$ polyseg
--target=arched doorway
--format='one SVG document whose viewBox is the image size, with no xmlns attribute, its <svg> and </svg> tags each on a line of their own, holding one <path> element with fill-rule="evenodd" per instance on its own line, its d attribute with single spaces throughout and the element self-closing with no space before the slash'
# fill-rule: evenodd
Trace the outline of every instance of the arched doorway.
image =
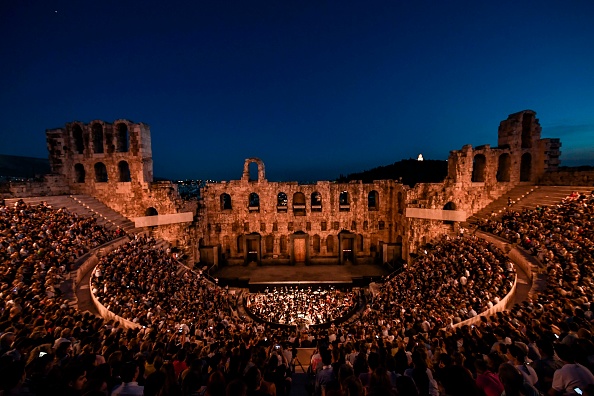
<svg viewBox="0 0 594 396">
<path fill-rule="evenodd" d="M 84 146 L 83 133 L 82 129 L 80 125 L 77 124 L 73 126 L 72 131 L 72 135 L 73 137 L 75 150 L 77 154 L 83 154 L 84 150 Z"/>
<path fill-rule="evenodd" d="M 85 169 L 83 164 L 77 163 L 74 168 L 75 174 L 75 182 L 78 183 L 84 183 L 86 174 Z"/>
<path fill-rule="evenodd" d="M 104 144 L 103 127 L 100 123 L 95 123 L 92 127 L 93 150 L 94 153 L 100 154 L 104 153 Z"/>
<path fill-rule="evenodd" d="M 119 177 L 119 181 L 122 182 L 130 182 L 131 180 L 130 170 L 129 167 L 128 162 L 124 161 L 120 161 L 118 164 Z"/>
<path fill-rule="evenodd" d="M 531 181 L 532 174 L 531 163 L 532 159 L 530 153 L 524 153 L 521 158 L 520 173 L 520 181 L 522 182 L 526 182 Z"/>
<path fill-rule="evenodd" d="M 472 182 L 485 182 L 486 161 L 486 157 L 482 154 L 478 154 L 474 156 L 473 163 Z"/>
<path fill-rule="evenodd" d="M 100 162 L 99 162 L 94 165 L 95 177 L 95 181 L 99 183 L 104 183 L 108 181 L 108 175 L 106 167 L 104 163 Z"/>
<path fill-rule="evenodd" d="M 156 216 L 158 215 L 158 211 L 153 207 L 150 207 L 145 210 L 145 216 Z"/>
<path fill-rule="evenodd" d="M 261 235 L 257 233 L 252 233 L 245 236 L 245 260 L 247 265 L 253 262 L 257 263 L 259 265 L 261 261 Z"/>
<path fill-rule="evenodd" d="M 341 231 L 339 234 L 339 264 L 356 264 L 356 246 L 355 239 L 356 235 L 348 231 Z"/>
<path fill-rule="evenodd" d="M 499 156 L 498 163 L 498 168 L 496 178 L 498 182 L 509 182 L 510 180 L 511 157 L 508 153 L 504 153 Z"/>
<path fill-rule="evenodd" d="M 290 234 L 292 249 L 291 260 L 293 264 L 306 264 L 309 259 L 309 235 L 302 231 L 298 231 L 291 235 Z"/>
<path fill-rule="evenodd" d="M 129 142 L 129 134 L 127 125 L 124 123 L 120 123 L 117 125 L 116 140 L 116 152 L 128 152 Z"/>
<path fill-rule="evenodd" d="M 445 204 L 443 208 L 444 211 L 451 211 L 456 210 L 456 205 L 452 202 L 450 201 Z M 448 225 L 453 226 L 454 223 L 455 222 L 446 220 L 445 222 L 444 220 L 444 224 Z"/>
</svg>

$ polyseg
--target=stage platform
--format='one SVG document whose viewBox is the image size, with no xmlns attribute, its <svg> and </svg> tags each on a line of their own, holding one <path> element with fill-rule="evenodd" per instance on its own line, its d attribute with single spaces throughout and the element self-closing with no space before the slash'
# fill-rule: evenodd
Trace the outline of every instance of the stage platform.
<svg viewBox="0 0 594 396">
<path fill-rule="evenodd" d="M 298 265 L 258 266 L 254 264 L 246 266 L 231 266 L 223 267 L 211 275 L 219 279 L 219 285 L 226 286 L 248 288 L 252 291 L 259 291 L 267 288 L 294 285 L 301 285 L 305 287 L 332 286 L 337 288 L 348 287 L 361 287 L 366 286 L 370 283 L 376 281 L 389 274 L 388 269 L 378 265 L 354 265 L 350 264 L 342 265 Z"/>
</svg>

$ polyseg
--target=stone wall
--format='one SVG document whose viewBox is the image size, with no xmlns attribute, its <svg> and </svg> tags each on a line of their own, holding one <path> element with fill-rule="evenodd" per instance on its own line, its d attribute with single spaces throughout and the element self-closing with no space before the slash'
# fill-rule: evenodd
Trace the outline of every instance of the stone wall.
<svg viewBox="0 0 594 396">
<path fill-rule="evenodd" d="M 70 190 L 67 183 L 62 175 L 44 175 L 43 180 L 37 181 L 13 182 L 8 182 L 3 184 L 0 190 L 0 198 L 21 198 L 35 196 L 43 196 L 62 195 L 69 194 Z"/>
<path fill-rule="evenodd" d="M 489 144 L 476 147 L 465 145 L 459 150 L 451 150 L 448 162 L 448 176 L 443 183 L 419 184 L 408 193 L 407 207 L 437 210 L 449 210 L 464 211 L 468 217 L 482 209 L 520 183 L 532 184 L 558 168 L 561 144 L 559 139 L 541 139 L 541 128 L 535 112 L 528 109 L 520 112 L 509 115 L 507 119 L 501 122 L 498 131 L 498 146 L 493 148 Z M 408 250 L 415 253 L 418 248 L 445 233 L 456 233 L 460 231 L 457 222 L 409 218 L 406 227 L 408 231 Z"/>
<path fill-rule="evenodd" d="M 538 185 L 559 186 L 573 186 L 571 185 L 580 186 L 594 186 L 594 170 L 562 170 L 564 169 L 553 172 L 549 172 L 543 175 L 539 181 Z"/>
<path fill-rule="evenodd" d="M 534 111 L 526 110 L 511 115 L 499 125 L 497 147 L 464 145 L 460 150 L 451 151 L 448 161 L 448 177 L 441 183 L 425 183 L 409 188 L 394 180 L 375 181 L 371 183 L 353 182 L 341 184 L 323 180 L 310 185 L 293 182 L 270 182 L 266 180 L 264 163 L 259 158 L 247 158 L 239 180 L 209 184 L 201 190 L 201 201 L 184 201 L 180 199 L 176 184 L 169 182 L 153 182 L 153 170 L 150 127 L 146 124 L 120 120 L 109 123 L 97 120 L 89 123 L 71 122 L 60 128 L 47 130 L 46 135 L 52 173 L 44 183 L 15 185 L 4 193 L 13 196 L 47 195 L 71 193 L 91 195 L 128 218 L 191 212 L 194 221 L 149 227 L 152 234 L 169 241 L 199 262 L 202 253 L 204 265 L 224 262 L 231 264 L 260 263 L 368 263 L 407 259 L 423 245 L 445 233 L 458 233 L 463 215 L 471 216 L 521 183 L 565 184 L 572 180 L 581 185 L 593 183 L 592 172 L 581 172 L 570 175 L 558 172 L 560 139 L 541 139 L 541 126 Z M 256 180 L 250 180 L 250 167 L 257 166 Z"/>
<path fill-rule="evenodd" d="M 136 217 L 158 214 L 163 215 L 190 212 L 195 215 L 197 211 L 197 203 L 190 203 L 182 201 L 178 193 L 176 184 L 169 182 L 153 182 L 153 168 L 150 127 L 143 123 L 134 123 L 128 120 L 117 120 L 112 123 L 97 120 L 86 124 L 79 122 L 68 123 L 62 128 L 51 129 L 46 131 L 47 144 L 50 156 L 50 164 L 53 172 L 61 175 L 70 193 L 91 195 L 111 208 L 132 220 Z M 196 252 L 196 243 L 187 237 L 196 233 L 192 229 L 191 222 L 179 223 L 150 228 L 153 234 L 170 242 L 174 245 L 188 250 L 188 253 Z"/>
<path fill-rule="evenodd" d="M 261 160 L 249 157 L 245 162 L 242 180 L 208 184 L 201 192 L 204 205 L 202 223 L 203 245 L 219 246 L 225 261 L 235 264 L 253 261 L 264 263 L 272 261 L 281 262 L 333 263 L 351 261 L 357 263 L 373 262 L 380 258 L 383 244 L 394 244 L 404 236 L 404 230 L 400 225 L 405 215 L 398 213 L 398 193 L 405 193 L 405 187 L 392 180 L 379 181 L 372 183 L 353 182 L 344 184 L 322 181 L 312 184 L 300 184 L 296 182 L 269 182 L 265 179 L 264 166 Z M 258 180 L 249 180 L 248 165 L 253 162 L 258 164 Z"/>
</svg>

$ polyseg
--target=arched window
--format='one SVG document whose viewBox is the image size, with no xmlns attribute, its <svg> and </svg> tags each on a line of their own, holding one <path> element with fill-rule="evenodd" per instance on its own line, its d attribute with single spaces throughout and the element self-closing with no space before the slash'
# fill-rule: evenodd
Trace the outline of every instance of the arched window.
<svg viewBox="0 0 594 396">
<path fill-rule="evenodd" d="M 283 235 L 283 236 L 280 237 L 280 249 L 281 253 L 286 253 L 287 251 L 287 237 Z"/>
<path fill-rule="evenodd" d="M 364 250 L 364 239 L 362 234 L 358 234 L 357 237 L 357 248 L 359 252 L 365 251 Z"/>
<path fill-rule="evenodd" d="M 314 253 L 320 253 L 320 239 L 319 235 L 314 235 L 312 239 Z"/>
<path fill-rule="evenodd" d="M 156 216 L 158 215 L 158 211 L 153 207 L 150 207 L 145 210 L 145 216 Z"/>
<path fill-rule="evenodd" d="M 326 248 L 328 253 L 333 253 L 334 251 L 334 236 L 330 235 L 329 235 L 326 240 Z"/>
<path fill-rule="evenodd" d="M 339 196 L 339 211 L 348 211 L 350 210 L 350 206 L 349 193 L 346 191 L 342 191 Z"/>
<path fill-rule="evenodd" d="M 74 165 L 75 177 L 75 182 L 78 183 L 84 183 L 86 174 L 85 170 L 84 165 L 78 163 Z"/>
<path fill-rule="evenodd" d="M 305 216 L 306 212 L 305 194 L 304 196 L 304 194 L 300 192 L 296 192 L 293 196 L 293 211 L 295 216 Z"/>
<path fill-rule="evenodd" d="M 232 208 L 232 203 L 230 194 L 224 193 L 220 195 L 220 207 L 222 211 L 225 210 L 231 210 Z"/>
<path fill-rule="evenodd" d="M 248 166 L 249 172 L 249 181 L 259 181 L 259 164 L 256 162 L 250 162 Z"/>
<path fill-rule="evenodd" d="M 230 237 L 227 235 L 226 234 L 223 238 L 223 250 L 228 258 L 229 254 L 230 255 L 231 250 L 230 241 Z"/>
<path fill-rule="evenodd" d="M 379 195 L 377 191 L 373 190 L 369 192 L 368 197 L 368 210 L 371 211 L 375 211 L 379 210 Z"/>
<path fill-rule="evenodd" d="M 397 198 L 398 200 L 398 212 L 399 214 L 403 214 L 404 212 L 405 202 L 404 204 L 403 194 L 402 192 L 398 192 Z"/>
<path fill-rule="evenodd" d="M 498 182 L 510 182 L 511 157 L 508 153 L 504 153 L 499 156 L 498 163 L 498 168 L 496 178 Z"/>
<path fill-rule="evenodd" d="M 127 162 L 125 161 L 121 161 L 118 163 L 119 177 L 119 181 L 122 182 L 130 182 L 131 178 L 129 166 Z"/>
<path fill-rule="evenodd" d="M 102 162 L 99 162 L 94 165 L 95 177 L 95 181 L 100 183 L 109 181 L 108 180 L 108 175 L 106 167 Z"/>
<path fill-rule="evenodd" d="M 376 253 L 378 250 L 378 239 L 376 235 L 372 236 L 370 244 L 370 252 L 372 253 Z"/>
<path fill-rule="evenodd" d="M 104 141 L 103 131 L 103 127 L 102 125 L 98 123 L 94 123 L 92 127 L 93 147 L 93 152 L 99 154 L 104 153 L 104 146 L 103 139 Z"/>
<path fill-rule="evenodd" d="M 277 211 L 280 212 L 285 212 L 287 211 L 288 199 L 287 195 L 283 192 L 279 192 L 277 196 Z"/>
<path fill-rule="evenodd" d="M 129 146 L 129 134 L 127 125 L 124 123 L 117 124 L 116 141 L 116 152 L 128 152 Z"/>
<path fill-rule="evenodd" d="M 472 182 L 485 182 L 486 159 L 483 154 L 478 154 L 474 156 L 473 163 Z"/>
<path fill-rule="evenodd" d="M 248 206 L 249 212 L 259 212 L 260 208 L 260 206 L 259 197 L 257 193 L 250 193 L 249 198 Z"/>
<path fill-rule="evenodd" d="M 72 131 L 73 138 L 74 142 L 75 152 L 78 154 L 83 154 L 84 150 L 84 146 L 83 133 L 81 126 L 77 124 L 73 126 Z"/>
<path fill-rule="evenodd" d="M 321 212 L 322 210 L 322 197 L 320 193 L 318 192 L 313 192 L 311 195 L 311 211 L 314 212 Z"/>
<path fill-rule="evenodd" d="M 266 253 L 270 253 L 269 254 L 273 253 L 274 241 L 274 236 L 270 234 L 265 237 L 265 245 Z"/>
<path fill-rule="evenodd" d="M 524 153 L 521 158 L 520 175 L 520 181 L 522 182 L 531 181 L 531 172 L 532 174 L 531 165 L 531 161 L 532 161 L 530 153 Z"/>
<path fill-rule="evenodd" d="M 237 252 L 241 254 L 244 250 L 243 245 L 244 247 L 244 237 L 245 236 L 241 235 L 237 237 Z"/>
</svg>

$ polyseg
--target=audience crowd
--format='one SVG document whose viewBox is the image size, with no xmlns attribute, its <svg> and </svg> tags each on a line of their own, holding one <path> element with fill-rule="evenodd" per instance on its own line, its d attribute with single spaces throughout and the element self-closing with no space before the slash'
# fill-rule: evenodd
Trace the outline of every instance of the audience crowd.
<svg viewBox="0 0 594 396">
<path fill-rule="evenodd" d="M 548 395 L 594 394 L 594 351 L 591 303 L 594 244 L 594 196 L 576 194 L 558 205 L 520 213 L 510 209 L 501 222 L 491 218 L 481 228 L 522 246 L 540 260 L 547 275 L 547 289 L 508 310 L 480 318 L 472 327 L 461 322 L 481 314 L 502 299 L 512 288 L 516 272 L 506 256 L 488 243 L 472 235 L 441 240 L 400 273 L 386 280 L 375 292 L 368 305 L 343 324 L 324 329 L 282 330 L 247 320 L 238 314 L 236 296 L 188 270 L 183 272 L 167 250 L 159 249 L 151 238 L 137 237 L 101 259 L 92 274 L 92 292 L 106 308 L 135 325 L 131 328 L 73 309 L 57 290 L 63 278 L 81 255 L 120 234 L 101 228 L 93 221 L 42 205 L 33 208 L 20 202 L 14 207 L 0 206 L 0 247 L 2 275 L 0 283 L 0 389 L 3 395 L 285 395 L 291 392 L 291 373 L 295 347 L 317 347 L 311 358 L 311 392 L 316 395 Z M 327 291 L 324 301 L 344 298 Z"/>
<path fill-rule="evenodd" d="M 292 325 L 304 323 L 308 325 L 316 325 L 331 322 L 352 312 L 357 307 L 357 294 L 351 291 L 345 292 L 332 288 L 328 290 L 321 288 L 314 290 L 310 287 L 305 289 L 291 286 L 276 288 L 271 291 L 263 293 L 252 293 L 247 296 L 246 308 L 259 317 L 268 322 Z"/>
</svg>

